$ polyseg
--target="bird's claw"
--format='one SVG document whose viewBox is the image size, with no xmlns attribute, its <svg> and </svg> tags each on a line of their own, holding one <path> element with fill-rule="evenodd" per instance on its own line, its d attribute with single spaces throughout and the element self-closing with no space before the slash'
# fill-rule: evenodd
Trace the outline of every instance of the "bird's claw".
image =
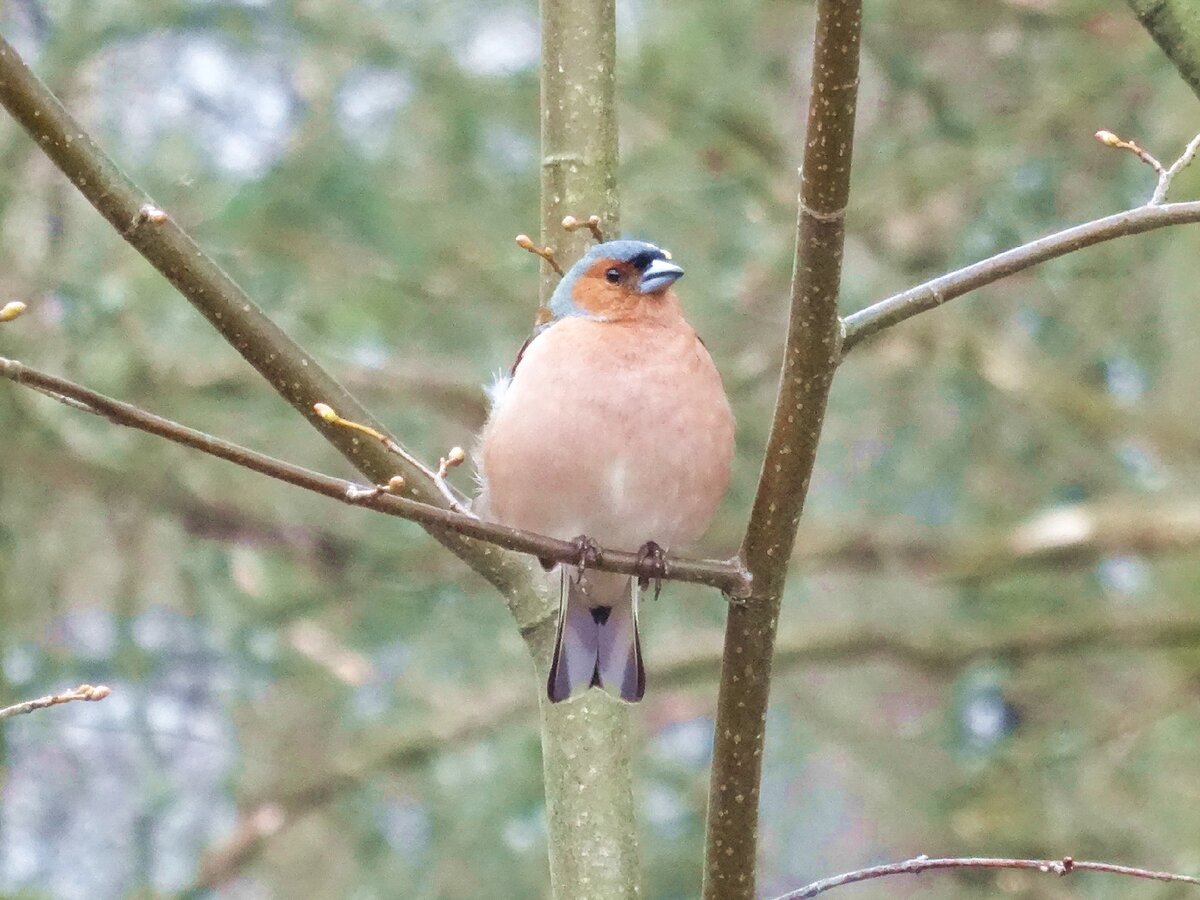
<svg viewBox="0 0 1200 900">
<path fill-rule="evenodd" d="M 574 563 L 580 572 L 578 578 L 582 578 L 583 573 L 586 569 L 594 566 L 601 559 L 601 549 L 594 540 L 586 535 L 580 535 L 571 540 L 576 549 L 576 556 Z"/>
<path fill-rule="evenodd" d="M 637 574 L 639 587 L 643 590 L 647 589 L 653 580 L 655 589 L 654 598 L 656 602 L 661 592 L 663 579 L 667 576 L 667 567 L 666 554 L 662 547 L 654 541 L 648 541 L 638 550 L 637 559 Z"/>
</svg>

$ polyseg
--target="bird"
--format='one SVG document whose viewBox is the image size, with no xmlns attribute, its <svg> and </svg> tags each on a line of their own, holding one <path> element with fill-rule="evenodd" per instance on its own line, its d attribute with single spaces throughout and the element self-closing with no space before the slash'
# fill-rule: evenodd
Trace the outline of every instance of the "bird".
<svg viewBox="0 0 1200 900">
<path fill-rule="evenodd" d="M 638 624 L 641 579 L 587 568 L 588 548 L 637 549 L 642 556 L 658 556 L 697 540 L 708 527 L 727 488 L 734 449 L 734 418 L 719 373 L 705 345 L 685 318 L 674 285 L 685 271 L 656 245 L 638 240 L 612 240 L 594 245 L 564 275 L 549 300 L 550 318 L 524 343 L 510 372 L 491 387 L 491 412 L 479 436 L 474 455 L 480 490 L 471 508 L 482 519 L 578 543 L 582 566 L 559 565 L 560 608 L 555 645 L 546 687 L 549 701 L 561 702 L 596 687 L 629 703 L 643 699 L 645 675 Z"/>
</svg>

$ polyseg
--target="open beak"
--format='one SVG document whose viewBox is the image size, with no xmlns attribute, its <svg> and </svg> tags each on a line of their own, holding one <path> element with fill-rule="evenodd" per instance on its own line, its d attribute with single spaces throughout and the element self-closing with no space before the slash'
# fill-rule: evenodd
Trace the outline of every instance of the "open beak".
<svg viewBox="0 0 1200 900">
<path fill-rule="evenodd" d="M 639 282 L 638 289 L 641 293 L 654 293 L 666 289 L 684 275 L 684 270 L 670 261 L 663 259 L 654 259 L 643 272 Z"/>
</svg>

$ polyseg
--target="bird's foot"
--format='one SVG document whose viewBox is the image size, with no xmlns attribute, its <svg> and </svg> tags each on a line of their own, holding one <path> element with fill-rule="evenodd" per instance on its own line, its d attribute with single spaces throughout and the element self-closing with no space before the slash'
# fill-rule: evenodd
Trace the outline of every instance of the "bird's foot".
<svg viewBox="0 0 1200 900">
<path fill-rule="evenodd" d="M 639 587 L 643 590 L 647 589 L 653 580 L 655 589 L 654 600 L 658 599 L 661 592 L 663 579 L 667 574 L 667 566 L 666 553 L 661 546 L 654 541 L 648 541 L 639 548 L 637 555 L 637 574 Z"/>
<path fill-rule="evenodd" d="M 582 578 L 583 573 L 586 569 L 594 566 L 601 559 L 601 549 L 595 541 L 586 535 L 580 535 L 570 540 L 576 550 L 576 556 L 574 562 L 578 569 L 578 578 Z"/>
</svg>

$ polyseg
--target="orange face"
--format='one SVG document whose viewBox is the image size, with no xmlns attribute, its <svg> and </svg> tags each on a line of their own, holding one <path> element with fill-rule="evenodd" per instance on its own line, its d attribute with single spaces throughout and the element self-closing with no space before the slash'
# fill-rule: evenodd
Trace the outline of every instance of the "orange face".
<svg viewBox="0 0 1200 900">
<path fill-rule="evenodd" d="M 601 258 L 591 265 L 577 280 L 572 289 L 572 299 L 577 306 L 588 313 L 610 320 L 619 320 L 634 317 L 644 310 L 647 304 L 659 302 L 666 289 L 652 293 L 644 293 L 638 290 L 642 272 L 632 263 L 608 258 Z"/>
</svg>

